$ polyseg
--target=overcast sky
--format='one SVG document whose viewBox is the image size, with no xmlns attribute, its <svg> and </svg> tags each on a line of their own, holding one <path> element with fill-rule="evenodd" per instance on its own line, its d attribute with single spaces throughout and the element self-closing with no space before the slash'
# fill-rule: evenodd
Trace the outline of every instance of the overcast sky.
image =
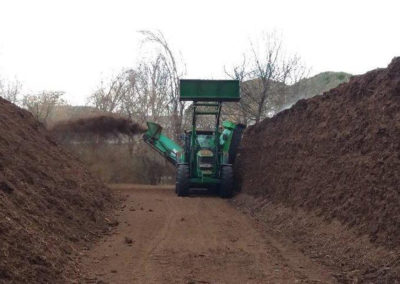
<svg viewBox="0 0 400 284">
<path fill-rule="evenodd" d="M 374 68 L 387 66 L 392 57 L 400 55 L 400 1 L 310 0 L 241 1 L 225 0 L 180 1 L 166 0 L 157 1 L 147 0 L 138 1 L 110 0 L 106 1 L 70 0 L 0 0 L 0 77 L 4 79 L 18 78 L 23 84 L 25 91 L 56 90 L 66 91 L 65 99 L 74 104 L 83 104 L 86 98 L 98 85 L 101 79 L 128 67 L 132 67 L 140 56 L 140 36 L 138 30 L 161 30 L 174 50 L 181 52 L 187 66 L 187 78 L 220 78 L 224 76 L 224 67 L 240 60 L 242 53 L 247 49 L 249 38 L 257 38 L 261 33 L 275 30 L 283 34 L 283 40 L 287 49 L 300 55 L 314 74 L 324 71 L 343 71 L 355 74 L 362 73 Z"/>
</svg>

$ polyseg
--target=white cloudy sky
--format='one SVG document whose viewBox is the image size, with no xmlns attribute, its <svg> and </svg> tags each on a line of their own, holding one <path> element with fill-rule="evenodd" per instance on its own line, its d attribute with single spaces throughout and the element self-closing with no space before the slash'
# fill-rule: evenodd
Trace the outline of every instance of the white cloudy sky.
<svg viewBox="0 0 400 284">
<path fill-rule="evenodd" d="M 240 1 L 228 0 L 201 1 L 155 0 L 134 1 L 130 0 L 34 0 L 0 0 L 0 77 L 4 79 L 18 78 L 23 84 L 26 91 L 61 90 L 66 92 L 66 99 L 74 104 L 85 103 L 85 97 L 95 89 L 101 79 L 125 67 L 133 66 L 140 55 L 140 36 L 138 30 L 161 30 L 174 49 L 181 52 L 187 65 L 188 77 L 192 78 L 223 77 L 223 68 L 240 59 L 242 53 L 246 50 L 249 38 L 255 38 L 261 33 L 275 30 L 281 32 L 287 49 L 299 54 L 311 69 L 313 74 L 323 71 L 344 71 L 356 74 L 365 72 L 373 68 L 386 66 L 393 56 L 400 55 L 400 1 L 313 0 L 282 0 L 268 1 L 244 0 Z"/>
</svg>

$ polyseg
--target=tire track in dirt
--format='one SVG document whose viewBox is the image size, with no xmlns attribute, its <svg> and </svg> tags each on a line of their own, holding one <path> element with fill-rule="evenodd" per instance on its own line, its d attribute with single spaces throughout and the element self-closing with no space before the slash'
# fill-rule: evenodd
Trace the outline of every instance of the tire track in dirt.
<svg viewBox="0 0 400 284">
<path fill-rule="evenodd" d="M 149 282 L 153 280 L 146 278 L 150 275 L 152 275 L 150 270 L 149 265 L 152 261 L 157 261 L 157 257 L 158 255 L 154 253 L 162 244 L 162 242 L 166 240 L 168 235 L 172 233 L 171 229 L 172 223 L 175 219 L 175 215 L 173 210 L 171 210 L 170 202 L 167 199 L 167 210 L 166 214 L 167 218 L 165 224 L 156 237 L 152 242 L 149 247 L 145 254 L 139 267 L 142 268 L 143 273 L 145 282 Z"/>
<path fill-rule="evenodd" d="M 334 280 L 329 270 L 313 262 L 297 250 L 266 235 L 257 229 L 257 223 L 234 208 L 228 201 L 213 196 L 201 195 L 184 198 L 176 197 L 172 187 L 157 187 L 126 185 L 114 186 L 126 199 L 117 215 L 119 224 L 115 230 L 85 254 L 82 260 L 81 268 L 88 283 L 333 283 Z M 132 244 L 125 242 L 125 237 L 132 238 Z"/>
</svg>

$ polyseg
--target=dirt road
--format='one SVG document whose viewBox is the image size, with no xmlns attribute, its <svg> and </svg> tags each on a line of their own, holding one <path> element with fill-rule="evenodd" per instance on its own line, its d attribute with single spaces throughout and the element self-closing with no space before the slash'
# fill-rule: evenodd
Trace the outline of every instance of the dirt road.
<svg viewBox="0 0 400 284">
<path fill-rule="evenodd" d="M 117 216 L 119 224 L 111 234 L 106 236 L 89 251 L 85 253 L 82 259 L 82 269 L 87 283 L 333 283 L 334 281 L 329 271 L 315 263 L 289 244 L 277 240 L 263 233 L 256 221 L 239 212 L 227 201 L 214 196 L 200 195 L 184 198 L 177 198 L 172 187 L 156 187 L 125 185 L 113 186 L 126 198 Z"/>
</svg>

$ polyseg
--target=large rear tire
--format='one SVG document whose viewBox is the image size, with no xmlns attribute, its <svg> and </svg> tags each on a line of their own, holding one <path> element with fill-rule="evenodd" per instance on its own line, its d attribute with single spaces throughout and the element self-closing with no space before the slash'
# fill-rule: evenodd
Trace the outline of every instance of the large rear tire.
<svg viewBox="0 0 400 284">
<path fill-rule="evenodd" d="M 189 178 L 190 180 L 189 171 L 189 166 L 187 165 L 179 165 L 177 166 L 176 183 L 176 194 L 179 196 L 187 196 L 189 192 L 190 183 Z"/>
<path fill-rule="evenodd" d="M 233 196 L 233 171 L 232 166 L 223 166 L 221 170 L 221 181 L 219 191 L 219 193 L 222 198 L 229 198 Z"/>
<path fill-rule="evenodd" d="M 229 150 L 229 162 L 230 164 L 234 164 L 238 151 L 242 137 L 244 131 L 246 127 L 246 126 L 242 124 L 238 124 L 234 130 L 233 131 L 232 139 L 231 142 Z"/>
</svg>

